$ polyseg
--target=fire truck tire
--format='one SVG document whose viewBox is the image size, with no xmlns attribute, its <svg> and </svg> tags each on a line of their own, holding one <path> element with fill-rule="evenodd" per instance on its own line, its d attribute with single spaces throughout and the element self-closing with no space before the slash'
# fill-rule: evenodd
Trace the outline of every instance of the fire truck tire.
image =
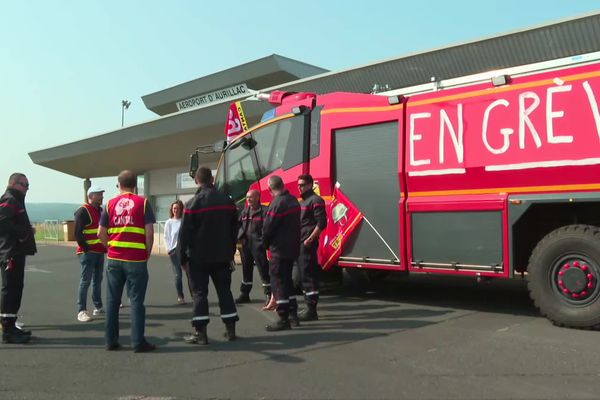
<svg viewBox="0 0 600 400">
<path fill-rule="evenodd" d="M 583 329 L 596 329 L 600 327 L 600 228 L 589 225 L 569 225 L 557 229 L 548 234 L 537 244 L 530 258 L 528 268 L 528 287 L 530 295 L 535 304 L 543 315 L 556 325 L 560 326 Z"/>
</svg>

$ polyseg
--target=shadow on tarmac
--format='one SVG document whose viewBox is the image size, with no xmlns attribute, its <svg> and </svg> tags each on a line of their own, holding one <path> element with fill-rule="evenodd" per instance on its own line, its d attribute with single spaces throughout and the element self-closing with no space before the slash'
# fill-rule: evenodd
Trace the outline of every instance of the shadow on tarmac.
<svg viewBox="0 0 600 400">
<path fill-rule="evenodd" d="M 345 289 L 340 286 L 329 286 L 321 292 L 335 297 L 338 301 L 333 307 L 345 307 L 347 303 L 370 310 L 373 306 L 364 302 L 376 300 L 387 302 L 409 304 L 419 306 L 448 307 L 465 310 L 527 316 L 540 316 L 529 296 L 526 281 L 519 278 L 509 280 L 497 279 L 478 284 L 473 277 L 455 277 L 418 275 L 407 277 L 393 275 L 389 277 L 370 284 L 368 288 L 360 292 Z M 360 306 L 355 303 L 366 303 Z"/>
<path fill-rule="evenodd" d="M 35 336 L 35 330 L 32 338 L 31 343 L 36 346 L 36 350 L 42 350 L 46 347 L 37 347 L 40 346 L 49 346 L 45 349 L 55 349 L 60 347 L 64 348 L 73 349 L 79 348 L 83 349 L 87 349 L 93 346 L 102 347 L 106 345 L 103 337 L 93 337 L 89 336 L 57 338 L 39 337 Z"/>
<path fill-rule="evenodd" d="M 376 312 L 350 312 L 358 311 L 348 304 L 345 315 L 327 315 L 318 321 L 302 323 L 300 327 L 294 328 L 290 331 L 275 333 L 266 332 L 256 336 L 244 336 L 244 324 L 238 325 L 239 340 L 232 342 L 227 341 L 222 337 L 209 337 L 209 346 L 183 344 L 183 336 L 190 332 L 177 332 L 173 335 L 179 338 L 173 338 L 168 342 L 180 342 L 182 346 L 173 346 L 161 348 L 160 353 L 174 353 L 196 351 L 204 352 L 223 351 L 236 351 L 257 353 L 272 361 L 284 363 L 298 363 L 307 361 L 299 354 L 317 349 L 330 348 L 341 346 L 359 341 L 388 336 L 405 330 L 419 328 L 442 322 L 424 320 L 419 318 L 441 317 L 452 314 L 453 310 L 405 309 L 400 309 L 396 306 L 392 309 L 383 310 L 375 306 Z M 327 313 L 327 306 L 323 305 L 323 311 Z M 332 300 L 326 299 L 324 303 Z"/>
<path fill-rule="evenodd" d="M 307 361 L 299 354 L 316 349 L 331 348 L 359 341 L 388 336 L 406 330 L 419 328 L 432 325 L 448 319 L 455 311 L 448 309 L 409 308 L 398 304 L 368 304 L 362 299 L 350 299 L 337 296 L 325 296 L 321 303 L 321 317 L 319 321 L 304 323 L 300 326 L 289 331 L 276 333 L 264 332 L 250 336 L 244 335 L 244 323 L 238 325 L 239 340 L 230 342 L 220 335 L 213 333 L 208 346 L 189 345 L 183 342 L 183 337 L 190 331 L 177 331 L 166 337 L 148 335 L 147 339 L 160 347 L 155 354 L 163 354 L 189 352 L 235 351 L 256 353 L 275 362 L 288 363 L 299 363 Z M 62 347 L 71 349 L 95 347 L 104 347 L 104 320 L 99 320 L 86 323 L 29 326 L 35 332 L 52 331 L 75 332 L 78 336 L 57 338 L 35 337 L 34 342 L 41 350 L 45 345 L 49 349 Z M 147 306 L 146 332 L 152 334 L 152 327 L 163 326 L 161 321 L 190 320 L 191 309 L 174 313 L 154 313 L 152 309 L 165 309 L 159 306 Z M 130 329 L 129 313 L 121 313 L 120 327 L 123 333 Z M 129 350 L 130 340 L 129 335 L 125 334 L 120 339 L 125 351 Z M 276 314 L 271 312 L 265 314 L 269 320 L 276 320 Z M 214 323 L 223 326 L 217 315 L 211 315 L 215 319 Z M 93 331 L 96 335 L 87 335 Z M 213 303 L 213 310 L 217 309 Z"/>
</svg>

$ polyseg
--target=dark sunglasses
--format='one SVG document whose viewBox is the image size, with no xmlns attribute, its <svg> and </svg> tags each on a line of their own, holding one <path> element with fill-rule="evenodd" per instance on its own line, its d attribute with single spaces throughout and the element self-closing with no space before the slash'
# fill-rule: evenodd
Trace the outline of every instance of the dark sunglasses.
<svg viewBox="0 0 600 400">
<path fill-rule="evenodd" d="M 29 188 L 30 184 L 29 186 L 29 183 L 17 182 L 17 184 L 25 188 Z"/>
</svg>

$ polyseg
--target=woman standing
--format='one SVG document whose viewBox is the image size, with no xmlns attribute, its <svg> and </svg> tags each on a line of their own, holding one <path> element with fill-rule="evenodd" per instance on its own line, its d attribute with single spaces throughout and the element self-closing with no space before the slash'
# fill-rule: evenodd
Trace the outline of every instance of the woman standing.
<svg viewBox="0 0 600 400">
<path fill-rule="evenodd" d="M 165 225 L 164 236 L 165 246 L 169 256 L 175 277 L 175 286 L 177 293 L 177 304 L 185 304 L 182 280 L 182 268 L 179 256 L 176 250 L 178 242 L 177 243 L 180 228 L 182 215 L 184 207 L 182 201 L 178 200 L 171 204 L 170 209 L 170 219 L 166 221 Z"/>
</svg>

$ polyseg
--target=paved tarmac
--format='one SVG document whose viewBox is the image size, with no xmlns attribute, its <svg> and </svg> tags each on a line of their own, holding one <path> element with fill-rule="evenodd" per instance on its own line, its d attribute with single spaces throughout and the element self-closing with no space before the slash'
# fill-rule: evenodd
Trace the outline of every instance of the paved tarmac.
<svg viewBox="0 0 600 400">
<path fill-rule="evenodd" d="M 274 313 L 260 311 L 262 296 L 254 289 L 255 303 L 239 307 L 239 342 L 225 342 L 214 291 L 211 286 L 211 322 L 208 329 L 211 345 L 204 347 L 184 344 L 181 337 L 190 331 L 191 306 L 176 305 L 171 271 L 166 257 L 156 256 L 150 260 L 150 281 L 147 298 L 147 337 L 160 348 L 155 353 L 135 354 L 129 350 L 129 308 L 121 311 L 121 342 L 127 349 L 117 352 L 104 351 L 102 318 L 83 324 L 76 320 L 76 296 L 80 269 L 72 248 L 41 245 L 38 254 L 28 260 L 22 318 L 36 336 L 30 345 L 0 345 L 0 399 L 329 399 L 600 399 L 600 332 L 572 330 L 554 327 L 533 309 L 523 281 L 476 283 L 471 279 L 417 277 L 409 279 L 392 278 L 378 284 L 365 294 L 349 294 L 337 288 L 327 289 L 322 297 L 319 321 L 304 324 L 300 328 L 280 333 L 266 333 L 263 326 L 276 318 Z M 234 274 L 234 296 L 238 293 L 241 272 L 239 268 Z"/>
</svg>

